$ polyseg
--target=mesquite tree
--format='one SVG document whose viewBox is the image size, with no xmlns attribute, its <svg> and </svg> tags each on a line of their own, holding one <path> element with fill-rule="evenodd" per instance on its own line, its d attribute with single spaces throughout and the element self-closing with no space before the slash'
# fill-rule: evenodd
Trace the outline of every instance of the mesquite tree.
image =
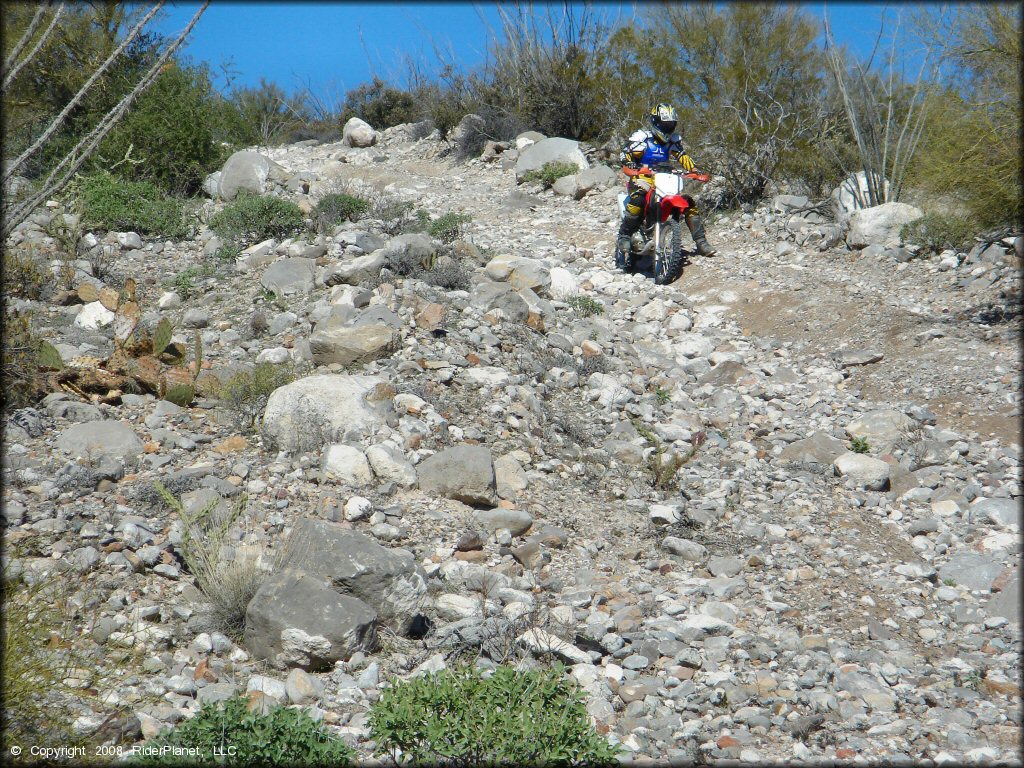
<svg viewBox="0 0 1024 768">
<path fill-rule="evenodd" d="M 124 116 L 133 103 L 154 81 L 189 34 L 209 5 L 207 0 L 196 12 L 179 34 L 166 45 L 149 67 L 134 83 L 133 87 L 89 128 L 76 138 L 75 145 L 53 163 L 44 179 L 24 199 L 12 200 L 9 195 L 4 196 L 1 227 L 4 238 L 41 203 L 62 191 L 111 130 Z M 95 68 L 84 82 L 34 140 L 15 158 L 4 164 L 2 176 L 5 187 L 18 172 L 47 148 L 70 115 L 98 84 L 131 44 L 138 39 L 144 28 L 163 6 L 162 0 L 146 13 Z M 64 2 L 54 8 L 49 2 L 40 6 L 4 62 L 5 72 L 0 90 L 0 97 L 6 106 L 16 80 L 39 54 L 50 37 L 59 27 L 66 10 Z M 36 38 L 36 34 L 48 14 L 52 14 L 44 31 Z"/>
</svg>

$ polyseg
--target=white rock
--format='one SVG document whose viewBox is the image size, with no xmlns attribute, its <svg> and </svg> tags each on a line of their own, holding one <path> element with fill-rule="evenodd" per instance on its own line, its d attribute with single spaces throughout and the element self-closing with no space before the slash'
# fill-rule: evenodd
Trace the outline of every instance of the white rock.
<svg viewBox="0 0 1024 768">
<path fill-rule="evenodd" d="M 839 475 L 849 478 L 859 486 L 871 490 L 883 490 L 888 483 L 890 474 L 890 465 L 880 459 L 849 451 L 835 459 L 833 463 Z"/>
<path fill-rule="evenodd" d="M 74 320 L 74 325 L 80 328 L 92 330 L 107 326 L 113 323 L 115 319 L 115 313 L 107 309 L 98 301 L 94 301 L 84 305 Z"/>
<path fill-rule="evenodd" d="M 276 700 L 282 702 L 286 701 L 287 697 L 287 687 L 285 682 L 268 676 L 260 675 L 255 675 L 250 677 L 246 688 L 246 692 L 259 691 Z"/>
<path fill-rule="evenodd" d="M 344 504 L 344 514 L 347 521 L 352 522 L 365 519 L 370 516 L 372 509 L 372 503 L 370 500 L 360 496 L 353 496 Z"/>
<path fill-rule="evenodd" d="M 323 458 L 323 470 L 327 475 L 332 476 L 339 482 L 357 486 L 370 484 L 373 478 L 369 463 L 364 453 L 357 448 L 343 444 L 331 444 L 326 447 Z"/>
</svg>

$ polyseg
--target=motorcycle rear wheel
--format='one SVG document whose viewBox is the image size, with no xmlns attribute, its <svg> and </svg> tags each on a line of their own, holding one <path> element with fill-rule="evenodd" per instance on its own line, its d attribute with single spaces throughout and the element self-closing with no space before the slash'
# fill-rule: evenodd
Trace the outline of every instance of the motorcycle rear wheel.
<svg viewBox="0 0 1024 768">
<path fill-rule="evenodd" d="M 678 279 L 683 273 L 684 261 L 684 255 L 682 247 L 682 223 L 680 217 L 674 216 L 662 225 L 663 230 L 655 263 L 655 283 L 659 285 L 668 285 Z"/>
</svg>

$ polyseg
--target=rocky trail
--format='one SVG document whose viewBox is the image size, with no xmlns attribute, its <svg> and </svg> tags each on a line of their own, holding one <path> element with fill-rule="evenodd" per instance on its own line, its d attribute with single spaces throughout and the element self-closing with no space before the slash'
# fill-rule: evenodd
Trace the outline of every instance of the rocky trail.
<svg viewBox="0 0 1024 768">
<path fill-rule="evenodd" d="M 182 345 L 202 335 L 206 374 L 222 381 L 262 360 L 308 365 L 310 375 L 274 391 L 258 434 L 247 434 L 207 389 L 186 409 L 140 393 L 84 401 L 65 391 L 12 415 L 4 431 L 4 507 L 7 547 L 21 547 L 14 565 L 29 581 L 57 571 L 73 586 L 75 644 L 103 675 L 77 706 L 76 732 L 89 734 L 117 710 L 128 744 L 236 692 L 307 708 L 368 758 L 373 754 L 365 713 L 388 683 L 468 659 L 479 664 L 563 662 L 583 689 L 593 722 L 633 760 L 1020 762 L 1020 261 L 1011 241 L 928 257 L 886 241 L 848 249 L 842 223 L 799 210 L 808 201 L 782 194 L 752 211 L 711 215 L 708 230 L 719 256 L 695 260 L 670 287 L 613 270 L 616 179 L 597 172 L 548 190 L 516 179 L 531 146 L 457 163 L 436 135 L 416 139 L 400 125 L 368 147 L 308 144 L 260 150 L 285 172 L 280 193 L 308 207 L 327 191 L 369 185 L 432 214 L 468 213 L 461 239 L 447 246 L 418 233 L 389 236 L 370 220 L 344 224 L 333 234 L 255 245 L 181 297 L 166 287 L 187 266 L 211 261 L 219 243 L 207 229 L 191 242 L 148 243 L 111 235 L 108 285 L 137 280 L 144 326 L 168 316 Z M 244 495 L 246 510 L 230 530 L 234 557 L 247 550 L 300 552 L 266 579 L 248 609 L 245 635 L 231 638 L 211 627 L 183 555 L 182 522 L 152 489 L 158 479 L 192 512 L 212 504 L 222 516 Z M 112 326 L 78 320 L 85 308 L 35 302 L 42 332 L 71 366 L 111 354 Z M 465 291 L 446 288 L 425 272 L 402 277 L 401 266 L 423 258 L 469 275 Z M 46 241 L 40 214 L 15 233 L 15 239 Z"/>
</svg>

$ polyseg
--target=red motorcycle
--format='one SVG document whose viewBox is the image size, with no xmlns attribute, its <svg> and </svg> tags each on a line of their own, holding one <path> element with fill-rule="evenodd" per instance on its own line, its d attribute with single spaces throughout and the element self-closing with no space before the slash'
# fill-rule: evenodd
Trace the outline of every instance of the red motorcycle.
<svg viewBox="0 0 1024 768">
<path fill-rule="evenodd" d="M 672 283 L 682 275 L 688 254 L 683 249 L 682 231 L 685 213 L 690 204 L 683 194 L 686 180 L 708 182 L 710 175 L 685 171 L 676 165 L 660 165 L 653 168 L 646 166 L 639 169 L 623 168 L 627 176 L 654 176 L 654 184 L 645 199 L 645 216 L 640 228 L 632 235 L 630 251 L 627 257 L 627 263 L 636 264 L 641 257 L 654 256 L 654 276 L 656 284 L 663 285 Z M 626 192 L 618 195 L 620 216 L 625 216 Z"/>
</svg>

